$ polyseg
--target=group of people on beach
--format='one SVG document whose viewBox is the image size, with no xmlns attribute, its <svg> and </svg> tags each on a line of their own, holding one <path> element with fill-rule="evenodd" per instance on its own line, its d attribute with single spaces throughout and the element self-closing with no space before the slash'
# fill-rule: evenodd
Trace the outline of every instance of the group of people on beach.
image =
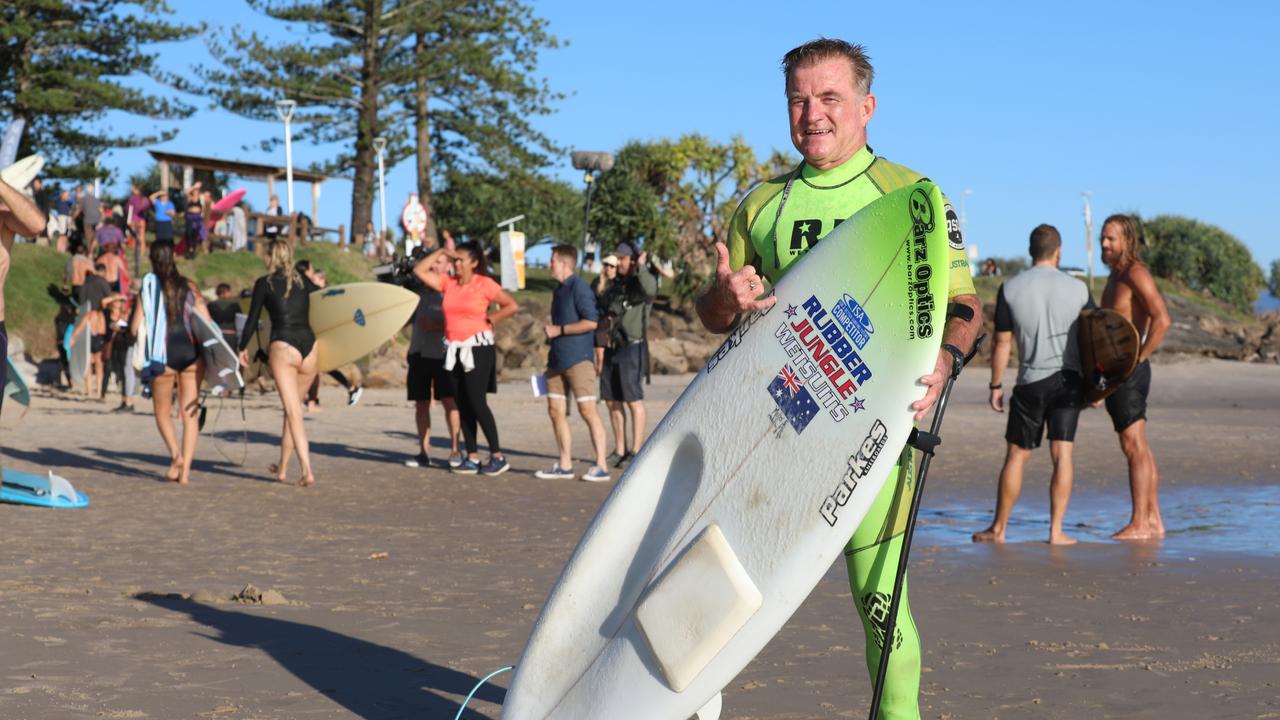
<svg viewBox="0 0 1280 720">
<path fill-rule="evenodd" d="M 776 302 L 765 290 L 821 239 L 808 230 L 816 217 L 829 229 L 883 195 L 921 180 L 924 175 L 872 152 L 866 131 L 876 109 L 871 60 L 862 46 L 824 37 L 795 48 L 782 59 L 791 140 L 803 159 L 793 170 L 753 187 L 730 219 L 726 242 L 718 243 L 716 276 L 696 302 L 699 320 L 710 333 L 730 333 L 744 316 Z M 486 271 L 487 259 L 480 245 L 433 249 L 417 260 L 412 273 L 422 287 L 410 350 L 408 399 L 415 401 L 419 451 L 409 465 L 429 466 L 430 405 L 434 398 L 444 405 L 451 450 L 448 465 L 457 473 L 497 475 L 510 469 L 487 398 L 496 383 L 495 326 L 516 312 L 516 302 Z M 1052 542 L 1071 542 L 1061 528 L 1071 481 L 1070 449 L 1079 408 L 1070 322 L 1089 302 L 1087 289 L 1056 269 L 1062 246 L 1056 230 L 1042 225 L 1031 234 L 1032 269 L 1007 281 L 997 298 L 996 347 L 991 379 L 991 407 L 1004 408 L 1002 378 L 1016 333 L 1022 362 L 1009 405 L 1008 452 L 1001 476 L 995 523 L 974 539 L 1001 541 L 1026 459 L 1048 427 L 1054 462 Z M 628 447 L 615 422 L 616 446 L 622 461 L 639 447 L 645 424 L 640 384 L 647 305 L 657 288 L 643 253 L 622 243 L 604 263 L 604 281 L 593 294 L 575 274 L 577 250 L 561 246 L 552 251 L 552 275 L 559 281 L 545 335 L 551 344 L 547 375 L 548 411 L 561 455 L 545 477 L 572 477 L 566 416 L 568 396 L 573 393 L 592 437 L 595 459 L 584 480 L 608 479 L 603 422 L 595 410 L 597 387 L 611 413 L 630 411 L 635 432 Z M 904 585 L 897 587 L 894 571 L 903 548 L 902 520 L 916 491 L 909 446 L 844 550 L 854 607 L 864 626 L 868 667 L 874 669 L 889 646 L 884 627 L 887 606 L 901 607 L 883 687 L 882 717 L 918 718 L 922 649 Z M 145 378 L 155 400 L 157 424 L 172 457 L 170 479 L 186 483 L 194 450 L 200 362 L 184 318 L 209 312 L 194 285 L 177 272 L 172 243 L 158 242 L 151 247 L 152 272 L 143 280 L 143 310 L 132 313 L 131 332 L 147 339 Z M 1119 539 L 1160 535 L 1156 467 L 1145 438 L 1145 402 L 1150 380 L 1149 358 L 1159 345 L 1169 319 L 1148 271 L 1136 257 L 1138 234 L 1131 218 L 1112 216 L 1102 227 L 1103 257 L 1113 270 L 1101 303 L 1128 317 L 1143 334 L 1139 370 L 1106 403 L 1128 461 L 1135 513 Z M 315 336 L 307 323 L 308 294 L 286 241 L 269 244 L 266 274 L 255 282 L 248 322 L 238 344 L 242 363 L 250 362 L 245 351 L 264 307 L 273 323 L 268 358 L 284 411 L 278 479 L 284 480 L 290 454 L 299 458 L 304 486 L 316 482 L 302 421 L 304 392 L 316 373 Z M 917 421 L 933 409 L 948 378 L 956 373 L 978 338 L 982 315 L 958 228 L 952 231 L 948 250 L 949 286 L 941 345 L 932 370 L 919 379 L 923 396 L 910 406 Z M 17 193 L 0 182 L 0 239 L 11 244 L 13 233 L 38 232 L 43 221 Z M 168 411 L 175 389 L 185 430 L 179 446 Z M 476 432 L 484 431 L 490 454 L 481 462 Z M 718 699 L 697 717 L 708 720 L 718 714 Z M 0 255 L 0 287 L 9 264 L 6 253 Z M 0 351 L 3 345 L 3 307 L 0 303 Z"/>
<path fill-rule="evenodd" d="M 658 273 L 646 260 L 646 253 L 623 241 L 602 262 L 602 272 L 590 286 L 577 275 L 578 249 L 560 244 L 551 249 L 550 271 L 558 284 L 552 295 L 549 321 L 542 327 L 549 349 L 545 375 L 545 396 L 559 455 L 552 467 L 534 472 L 541 479 L 574 479 L 578 476 L 572 465 L 572 441 L 567 419 L 568 396 L 573 396 L 590 433 L 594 462 L 580 478 L 600 483 L 610 479 L 609 467 L 619 468 L 628 463 L 643 442 L 646 420 L 643 385 L 647 363 L 647 326 L 651 304 L 658 291 Z M 420 299 L 414 319 L 408 362 L 407 396 L 414 403 L 419 451 L 405 463 L 412 467 L 430 467 L 430 406 L 436 399 L 443 405 L 450 448 L 448 464 L 453 473 L 499 475 L 511 467 L 500 447 L 497 424 L 486 396 L 496 390 L 495 325 L 518 311 L 515 300 L 487 273 L 487 259 L 481 246 L 465 242 L 455 248 L 433 248 L 419 255 L 413 268 Z M 607 456 L 606 436 L 596 403 L 605 401 L 613 430 L 614 452 Z M 477 443 L 477 428 L 483 432 L 490 450 L 487 459 L 481 463 Z"/>
</svg>

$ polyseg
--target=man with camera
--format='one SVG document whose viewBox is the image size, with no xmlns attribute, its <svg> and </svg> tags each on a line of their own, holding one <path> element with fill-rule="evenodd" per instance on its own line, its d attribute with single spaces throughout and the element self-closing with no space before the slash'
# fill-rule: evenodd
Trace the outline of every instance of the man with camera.
<svg viewBox="0 0 1280 720">
<path fill-rule="evenodd" d="M 646 421 L 643 385 L 648 357 L 646 330 L 650 305 L 657 294 L 658 276 L 647 262 L 647 252 L 638 252 L 630 243 L 622 242 L 613 252 L 618 261 L 618 277 L 602 298 L 603 322 L 607 337 L 600 377 L 601 395 L 608 407 L 615 443 L 615 467 L 621 467 L 629 461 L 642 444 Z M 626 444 L 626 411 L 630 411 L 632 422 L 631 443 Z"/>
</svg>

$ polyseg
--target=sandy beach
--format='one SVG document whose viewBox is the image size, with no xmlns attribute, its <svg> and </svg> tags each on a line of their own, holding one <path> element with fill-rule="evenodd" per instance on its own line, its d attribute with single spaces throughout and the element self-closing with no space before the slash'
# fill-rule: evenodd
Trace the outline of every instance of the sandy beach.
<svg viewBox="0 0 1280 720">
<path fill-rule="evenodd" d="M 239 402 L 213 400 L 189 488 L 163 482 L 166 455 L 149 413 L 108 414 L 112 405 L 38 391 L 28 416 L 6 405 L 0 438 L 5 467 L 63 474 L 93 500 L 86 510 L 48 510 L 0 504 L 0 718 L 281 718 L 451 719 L 478 678 L 515 662 L 552 582 L 610 485 L 534 479 L 532 471 L 550 465 L 555 448 L 544 407 L 524 380 L 504 383 L 493 402 L 513 471 L 495 479 L 403 467 L 414 443 L 412 411 L 400 389 L 369 390 L 353 409 L 338 388 L 324 388 L 325 410 L 306 419 L 319 484 L 309 490 L 270 482 L 265 466 L 276 459 L 280 417 L 277 398 L 250 394 L 242 422 Z M 1169 535 L 1163 542 L 1119 543 L 1105 539 L 1128 520 L 1128 476 L 1106 413 L 1090 410 L 1081 420 L 1069 531 L 1083 542 L 1067 549 L 1047 546 L 1047 449 L 1035 454 L 1005 546 L 973 545 L 968 535 L 988 524 L 1003 450 L 1004 417 L 986 408 L 987 368 L 968 371 L 955 393 L 928 485 L 912 568 L 912 604 L 924 641 L 923 717 L 932 718 L 1280 718 L 1280 367 L 1216 361 L 1162 362 L 1155 366 L 1149 436 L 1162 474 L 1162 502 Z M 725 689 L 724 718 L 786 720 L 865 717 L 870 695 L 859 626 L 841 563 L 835 565 L 778 637 Z M 653 420 L 668 409 L 690 377 L 655 376 L 649 390 Z M 480 691 L 464 718 L 497 718 L 508 673 Z M 585 430 L 574 415 L 575 457 L 589 454 Z"/>
</svg>

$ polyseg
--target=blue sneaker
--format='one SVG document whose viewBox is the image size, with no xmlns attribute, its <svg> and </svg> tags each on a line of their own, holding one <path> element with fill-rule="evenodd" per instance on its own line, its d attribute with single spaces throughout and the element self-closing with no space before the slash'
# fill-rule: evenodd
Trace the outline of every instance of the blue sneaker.
<svg viewBox="0 0 1280 720">
<path fill-rule="evenodd" d="M 496 476 L 501 474 L 510 469 L 510 465 L 504 457 L 491 456 L 488 462 L 479 469 L 479 472 L 487 476 Z"/>
<path fill-rule="evenodd" d="M 476 461 L 471 460 L 468 458 L 464 458 L 459 466 L 451 468 L 451 472 L 456 474 L 473 475 L 477 474 L 481 468 Z"/>
<path fill-rule="evenodd" d="M 611 478 L 609 472 L 604 468 L 600 466 L 593 466 L 582 476 L 581 480 L 588 482 L 608 482 Z"/>
<path fill-rule="evenodd" d="M 571 468 L 563 468 L 556 463 L 550 470 L 539 470 L 535 472 L 535 477 L 539 479 L 550 480 L 573 480 L 576 476 L 574 472 Z"/>
</svg>

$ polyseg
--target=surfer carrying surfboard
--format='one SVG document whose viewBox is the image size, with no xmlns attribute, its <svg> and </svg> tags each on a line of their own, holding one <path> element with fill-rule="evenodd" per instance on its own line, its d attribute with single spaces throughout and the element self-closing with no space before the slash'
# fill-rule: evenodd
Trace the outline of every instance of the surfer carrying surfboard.
<svg viewBox="0 0 1280 720">
<path fill-rule="evenodd" d="M 240 362 L 243 367 L 249 367 L 250 360 L 247 349 L 256 334 L 260 316 L 265 306 L 271 321 L 270 343 L 268 347 L 268 363 L 282 402 L 283 418 L 280 460 L 272 468 L 278 481 L 286 482 L 290 457 L 296 453 L 302 472 L 299 486 L 308 487 L 315 484 L 303 416 L 303 398 L 317 373 L 318 355 L 315 336 L 310 325 L 310 293 L 294 265 L 293 248 L 288 239 L 277 238 L 269 242 L 264 260 L 268 274 L 257 279 L 254 286 L 250 308 L 239 343 Z"/>
<path fill-rule="evenodd" d="M 1063 532 L 1063 522 L 1072 487 L 1073 475 L 1072 452 L 1083 394 L 1077 332 L 1080 310 L 1093 304 L 1086 285 L 1058 269 L 1061 256 L 1061 235 L 1052 225 L 1042 224 L 1033 229 L 1028 242 L 1033 266 L 1005 282 L 998 291 L 995 318 L 995 338 L 990 381 L 990 407 L 997 412 L 1005 412 L 1002 377 L 1008 365 L 1013 336 L 1018 335 L 1019 364 L 1016 385 L 1011 394 L 1006 434 L 1007 453 L 999 478 L 995 517 L 988 528 L 971 536 L 975 542 L 1004 542 L 1007 523 L 1021 489 L 1024 469 L 1033 449 L 1039 447 L 1047 424 L 1053 470 L 1050 482 L 1050 544 L 1073 544 L 1077 542 Z"/>
<path fill-rule="evenodd" d="M 864 47 L 833 39 L 817 39 L 789 51 L 783 61 L 791 139 L 804 161 L 794 170 L 758 185 L 744 198 L 731 219 L 727 242 L 715 245 L 719 256 L 715 280 L 697 301 L 698 314 L 708 331 L 730 333 L 745 314 L 771 306 L 775 299 L 764 295 L 766 278 L 771 284 L 838 224 L 881 196 L 922 179 L 924 175 L 876 156 L 867 144 L 867 126 L 876 108 L 876 98 L 870 91 L 874 72 Z M 913 492 L 910 448 L 905 448 L 898 465 L 845 549 L 851 589 L 865 630 L 868 669 L 874 674 L 884 642 L 884 623 L 892 596 L 902 536 Z M 910 405 L 918 422 L 934 405 L 960 353 L 969 351 L 980 329 L 981 309 L 967 264 L 957 216 L 948 202 L 944 209 L 948 226 L 950 278 L 947 301 L 936 299 L 936 311 L 948 307 L 942 348 L 932 373 L 920 378 L 924 397 Z M 918 699 L 921 667 L 919 638 L 909 610 L 904 583 L 880 717 L 919 718 Z"/>
<path fill-rule="evenodd" d="M 8 339 L 5 321 L 4 287 L 11 264 L 11 251 L 16 235 L 34 239 L 42 232 L 46 225 L 45 217 L 33 203 L 17 189 L 0 178 L 0 408 L 3 403 L 3 389 L 7 380 Z"/>
<path fill-rule="evenodd" d="M 1136 369 L 1104 402 L 1127 460 L 1132 503 L 1131 521 L 1111 537 L 1123 540 L 1139 540 L 1164 536 L 1164 528 L 1158 507 L 1158 468 L 1146 436 L 1146 407 L 1151 381 L 1150 357 L 1158 348 L 1172 322 L 1164 301 L 1147 266 L 1138 257 L 1139 230 L 1134 216 L 1115 214 L 1107 218 L 1103 225 L 1100 243 L 1103 261 L 1111 270 L 1102 296 L 1102 307 L 1116 311 L 1132 322 L 1142 339 Z"/>
</svg>

